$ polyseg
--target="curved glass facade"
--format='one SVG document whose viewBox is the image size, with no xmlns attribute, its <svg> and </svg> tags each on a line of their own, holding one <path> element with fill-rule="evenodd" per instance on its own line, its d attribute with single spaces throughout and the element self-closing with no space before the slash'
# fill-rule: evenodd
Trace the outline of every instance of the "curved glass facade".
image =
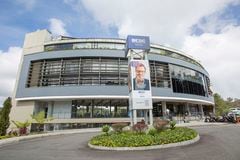
<svg viewBox="0 0 240 160">
<path fill-rule="evenodd" d="M 120 50 L 125 50 L 125 43 L 109 42 L 104 42 L 92 41 L 94 42 L 89 41 L 88 42 L 74 43 L 69 43 L 53 44 L 45 45 L 44 49 L 46 52 L 50 51 L 69 50 L 88 49 L 101 49 Z M 151 47 L 150 52 L 152 54 L 158 54 L 182 60 L 193 64 L 203 68 L 197 61 L 193 59 L 178 53 L 165 49 L 155 47 Z"/>
<path fill-rule="evenodd" d="M 173 92 L 181 93 L 198 95 L 203 96 L 207 96 L 207 92 L 206 90 L 204 78 L 203 74 L 200 73 L 196 71 L 186 68 L 174 65 L 170 65 L 171 74 L 171 78 L 173 87 Z"/>
<path fill-rule="evenodd" d="M 47 59 L 35 61 L 31 62 L 26 85 L 27 88 L 32 87 L 60 86 L 88 85 L 116 85 L 127 86 L 128 74 L 128 62 L 126 58 L 106 58 L 100 57 L 96 58 L 92 57 L 75 57 L 73 58 L 69 58 Z M 201 73 L 188 68 L 156 61 L 149 61 L 150 67 L 151 83 L 152 87 L 172 88 L 172 91 L 176 93 L 193 94 L 191 95 L 206 96 L 211 95 L 209 85 L 209 79 Z"/>
<path fill-rule="evenodd" d="M 128 62 L 126 58 L 85 58 L 77 57 L 69 59 L 68 58 L 56 59 L 52 59 L 35 61 L 31 62 L 26 87 L 32 87 L 55 86 L 83 85 L 127 85 L 128 73 Z M 153 61 L 150 61 L 151 72 L 152 86 L 157 87 L 165 87 L 170 88 L 170 84 L 169 69 L 167 64 Z"/>
</svg>

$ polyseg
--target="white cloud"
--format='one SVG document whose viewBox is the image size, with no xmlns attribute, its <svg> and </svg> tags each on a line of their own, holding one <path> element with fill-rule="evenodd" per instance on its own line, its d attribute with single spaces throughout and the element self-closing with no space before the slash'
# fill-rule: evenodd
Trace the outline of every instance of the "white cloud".
<svg viewBox="0 0 240 160">
<path fill-rule="evenodd" d="M 240 65 L 238 61 L 240 58 L 240 50 L 239 46 L 240 42 L 240 29 L 233 17 L 220 17 L 224 14 L 226 6 L 239 4 L 240 0 L 204 0 L 200 1 L 188 0 L 179 1 L 169 0 L 164 0 L 160 1 L 156 0 L 151 0 L 147 1 L 143 0 L 124 0 L 120 1 L 102 0 L 83 0 L 82 2 L 88 11 L 91 12 L 94 18 L 107 28 L 114 26 L 118 28 L 118 33 L 120 37 L 125 38 L 129 34 L 146 35 L 150 36 L 152 42 L 171 46 L 175 48 L 184 49 L 188 53 L 200 60 L 209 72 L 215 91 L 220 93 L 225 97 L 240 97 L 240 83 L 237 81 L 240 79 L 240 75 L 238 69 Z M 197 36 L 191 35 L 192 33 L 193 26 L 197 27 L 203 31 L 203 35 Z M 68 3 L 74 3 L 77 5 L 76 1 L 68 1 Z"/>
<path fill-rule="evenodd" d="M 199 21 L 202 17 L 207 16 L 216 12 L 226 7 L 229 3 L 235 0 L 206 0 L 200 1 L 186 0 L 182 1 L 166 0 L 161 1 L 155 0 L 146 1 L 144 0 L 124 0 L 120 1 L 104 0 L 83 0 L 83 3 L 85 6 L 101 24 L 107 27 L 112 26 L 116 26 L 120 37 L 126 38 L 126 35 L 130 34 L 147 35 L 151 36 L 151 40 L 158 43 L 164 44 L 168 44 L 175 47 L 180 48 L 185 36 L 189 34 L 191 27 Z"/>
<path fill-rule="evenodd" d="M 217 33 L 221 32 L 221 30 L 230 24 L 235 25 L 237 25 L 237 20 L 230 16 L 222 18 L 220 18 L 224 15 L 224 11 L 226 10 L 220 10 L 220 11 L 213 14 L 207 16 L 200 20 L 200 22 L 194 27 L 200 30 L 204 33 Z"/>
<path fill-rule="evenodd" d="M 36 0 L 17 0 L 18 3 L 24 5 L 24 7 L 28 10 L 32 10 L 34 7 L 36 3 Z"/>
<path fill-rule="evenodd" d="M 65 28 L 65 25 L 60 19 L 52 18 L 50 20 L 49 18 L 50 25 L 49 30 L 55 35 L 63 35 L 67 36 L 69 35 Z"/>
<path fill-rule="evenodd" d="M 214 88 L 216 92 L 220 93 L 225 98 L 229 97 L 240 98 L 240 82 L 239 84 L 240 76 L 239 72 L 240 64 L 239 62 L 240 58 L 240 38 L 239 40 L 240 34 L 240 26 L 235 26 L 229 25 L 222 29 L 220 33 L 216 34 L 212 33 L 206 33 L 199 36 L 187 36 L 184 42 L 183 49 L 198 59 L 200 59 L 205 67 L 209 72 L 212 83 Z"/>
<path fill-rule="evenodd" d="M 0 50 L 0 76 L 1 74 L 0 83 L 1 88 L 0 93 L 0 105 L 1 107 L 3 102 L 7 97 L 12 96 L 15 83 L 18 66 L 19 64 L 22 51 L 22 48 L 18 47 L 10 47 L 7 52 L 4 52 Z"/>
</svg>

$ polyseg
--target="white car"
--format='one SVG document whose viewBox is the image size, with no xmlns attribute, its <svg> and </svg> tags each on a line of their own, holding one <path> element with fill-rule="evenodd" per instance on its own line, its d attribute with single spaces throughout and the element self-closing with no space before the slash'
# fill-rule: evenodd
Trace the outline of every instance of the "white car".
<svg viewBox="0 0 240 160">
<path fill-rule="evenodd" d="M 228 116 L 230 116 L 234 114 L 236 115 L 240 115 L 240 108 L 230 108 L 230 113 L 229 111 Z"/>
</svg>

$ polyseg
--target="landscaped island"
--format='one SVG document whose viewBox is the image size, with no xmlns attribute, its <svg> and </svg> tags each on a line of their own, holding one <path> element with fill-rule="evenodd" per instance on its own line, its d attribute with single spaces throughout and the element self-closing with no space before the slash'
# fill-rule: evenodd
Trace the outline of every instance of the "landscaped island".
<svg viewBox="0 0 240 160">
<path fill-rule="evenodd" d="M 103 127 L 103 134 L 94 137 L 90 140 L 89 145 L 90 147 L 95 148 L 92 146 L 108 147 L 112 148 L 113 147 L 141 147 L 162 145 L 188 141 L 198 138 L 199 139 L 198 133 L 194 130 L 189 128 L 183 127 L 175 127 L 175 124 L 171 124 L 174 122 L 170 122 L 170 126 L 166 127 L 167 124 L 162 125 L 163 123 L 160 125 L 156 125 L 157 121 L 154 125 L 154 128 L 149 129 L 146 127 L 148 126 L 143 123 L 139 123 L 128 130 L 122 130 L 123 126 L 116 129 L 115 125 L 113 128 L 113 131 L 109 132 L 109 128 L 106 126 Z M 160 124 L 160 121 L 157 123 Z M 190 142 L 193 143 L 195 142 Z"/>
</svg>

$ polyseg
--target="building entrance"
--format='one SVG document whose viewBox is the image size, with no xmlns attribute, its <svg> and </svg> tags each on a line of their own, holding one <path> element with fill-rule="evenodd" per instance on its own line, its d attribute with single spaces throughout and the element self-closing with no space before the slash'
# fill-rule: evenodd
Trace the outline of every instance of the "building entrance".
<svg viewBox="0 0 240 160">
<path fill-rule="evenodd" d="M 162 109 L 162 105 L 161 102 L 156 102 L 158 103 L 153 103 L 153 117 L 162 117 L 163 115 Z"/>
</svg>

